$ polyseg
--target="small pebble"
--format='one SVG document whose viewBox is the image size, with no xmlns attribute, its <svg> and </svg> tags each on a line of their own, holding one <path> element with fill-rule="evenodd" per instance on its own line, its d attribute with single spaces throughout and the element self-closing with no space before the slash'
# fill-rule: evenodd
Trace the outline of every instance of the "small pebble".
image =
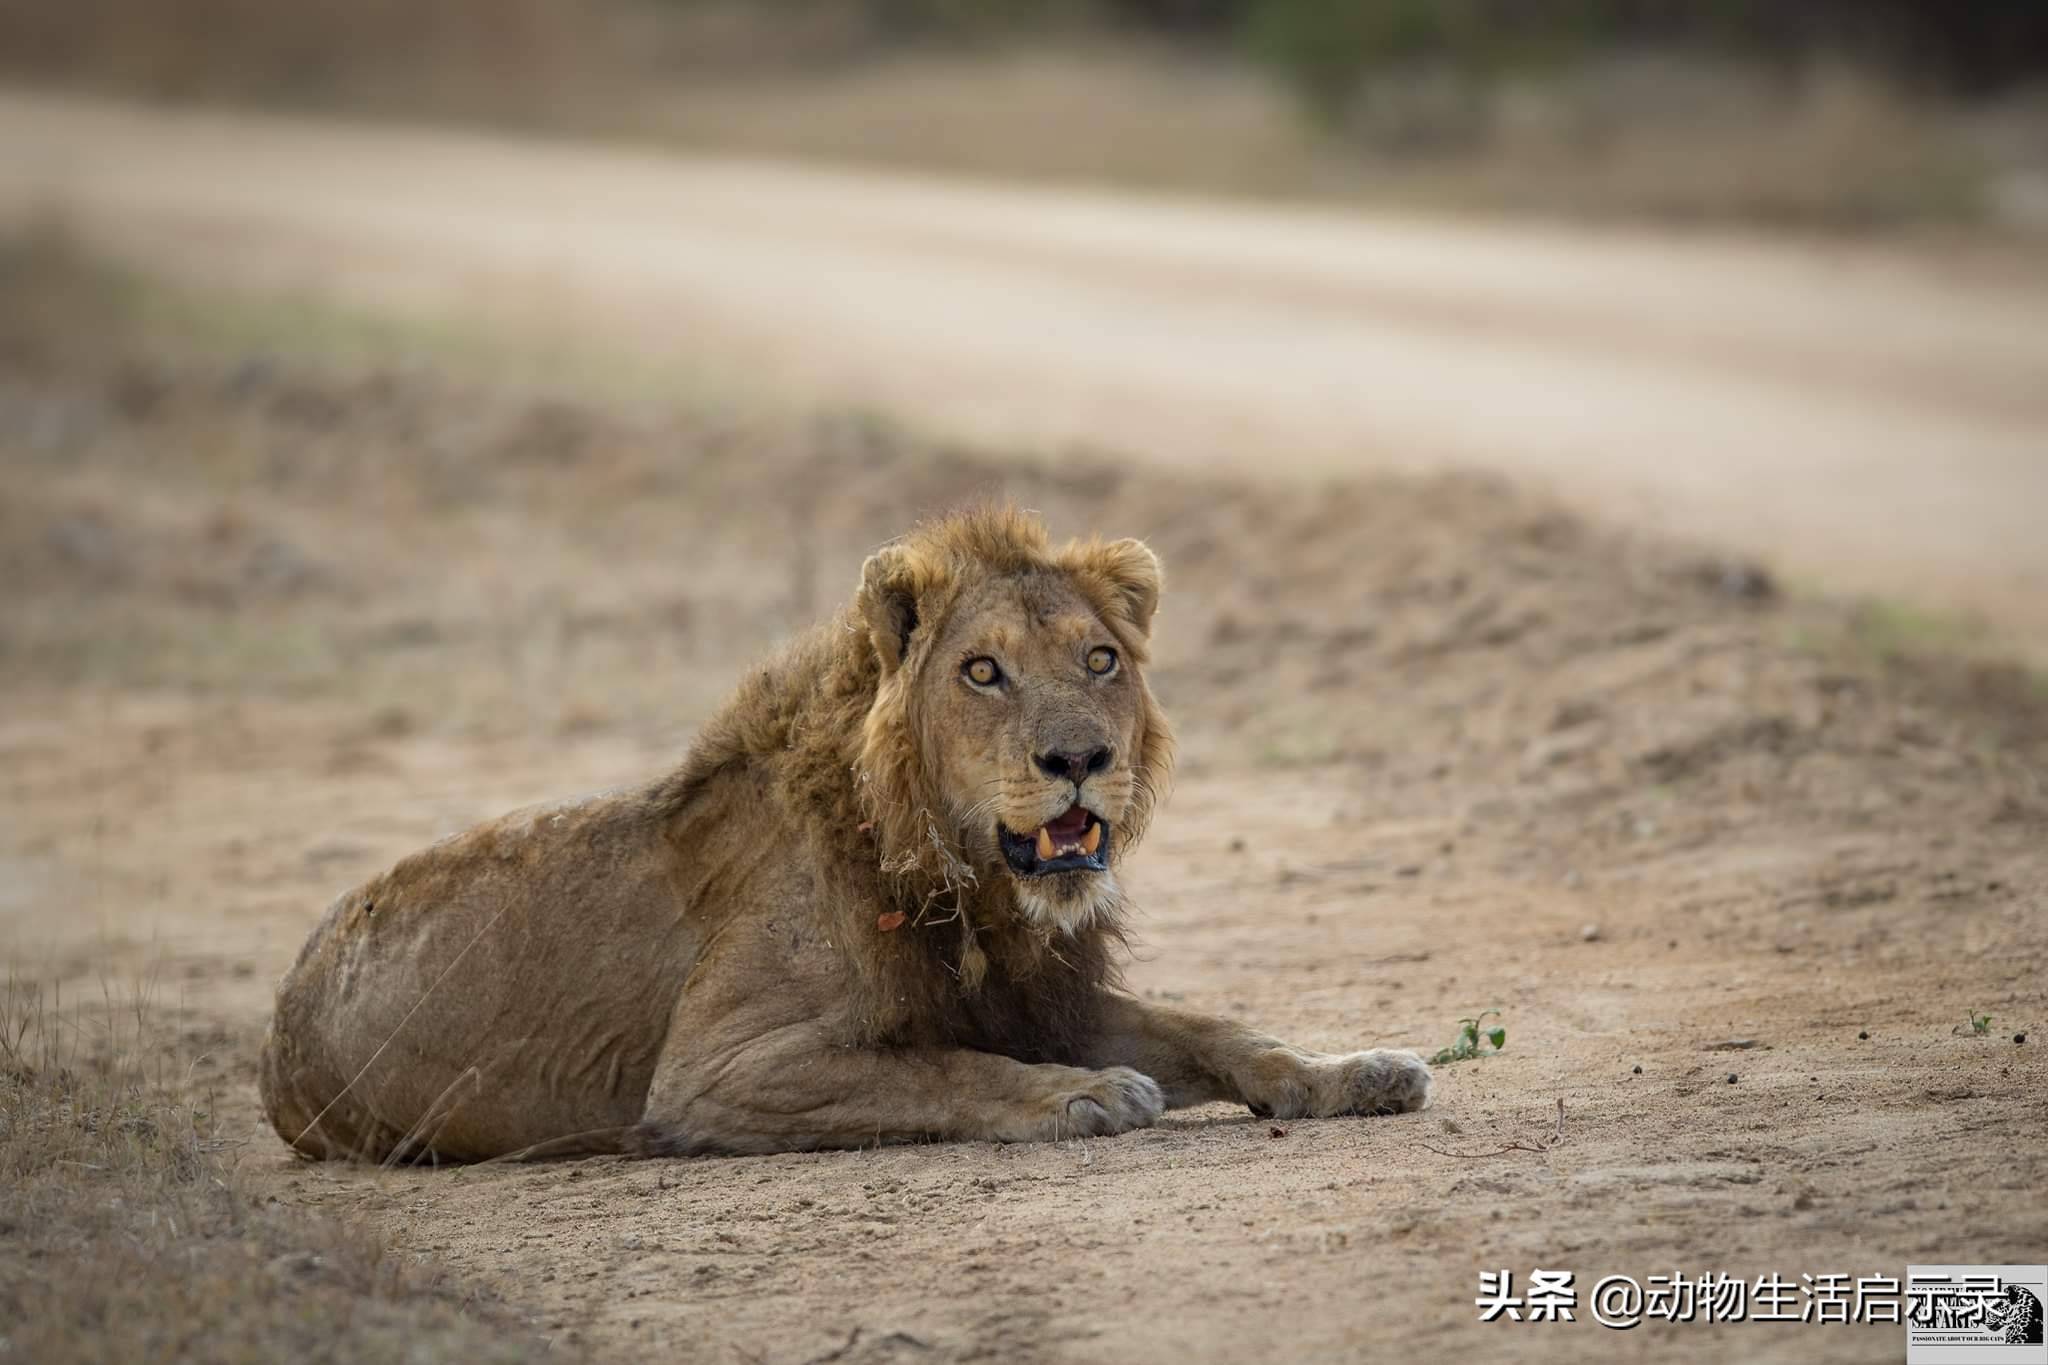
<svg viewBox="0 0 2048 1365">
<path fill-rule="evenodd" d="M 2024 1044 L 2026 1040 L 2026 1035 L 2023 1031 L 2014 1035 L 2013 1040 L 2014 1044 Z"/>
<path fill-rule="evenodd" d="M 1730 1085 L 1736 1085 L 1739 1077 L 1734 1073 L 1730 1073 L 1726 1079 L 1726 1083 Z"/>
<path fill-rule="evenodd" d="M 1581 931 L 1581 939 L 1588 942 L 1596 941 L 1600 938 L 1601 932 L 1599 924 L 1589 923 L 1584 926 Z"/>
<path fill-rule="evenodd" d="M 1867 1031 L 1859 1031 L 1858 1036 L 1859 1040 L 1868 1040 L 1870 1036 Z"/>
<path fill-rule="evenodd" d="M 1632 1074 L 1641 1075 L 1643 1071 L 1642 1067 L 1639 1064 L 1634 1066 Z"/>
</svg>

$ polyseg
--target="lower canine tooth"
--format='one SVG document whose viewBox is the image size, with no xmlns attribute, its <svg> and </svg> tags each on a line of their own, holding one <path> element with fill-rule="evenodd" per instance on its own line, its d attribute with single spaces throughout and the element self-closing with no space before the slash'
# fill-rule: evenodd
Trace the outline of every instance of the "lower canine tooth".
<svg viewBox="0 0 2048 1365">
<path fill-rule="evenodd" d="M 1055 850 L 1053 840 L 1047 828 L 1042 827 L 1038 832 L 1036 847 L 1037 857 L 1041 860 L 1049 860 L 1053 858 Z"/>
<path fill-rule="evenodd" d="M 1080 844 L 1081 851 L 1086 855 L 1092 856 L 1100 847 L 1102 836 L 1102 824 L 1098 821 L 1090 825 Z"/>
</svg>

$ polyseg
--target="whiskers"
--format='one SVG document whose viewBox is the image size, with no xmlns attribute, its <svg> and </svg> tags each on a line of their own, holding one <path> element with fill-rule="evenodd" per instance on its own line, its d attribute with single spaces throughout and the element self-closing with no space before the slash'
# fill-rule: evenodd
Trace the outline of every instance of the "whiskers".
<svg viewBox="0 0 2048 1365">
<path fill-rule="evenodd" d="M 999 792 L 994 795 L 986 797 L 961 811 L 955 818 L 963 832 L 974 830 L 979 822 L 999 806 L 1005 804 L 1005 795 Z"/>
</svg>

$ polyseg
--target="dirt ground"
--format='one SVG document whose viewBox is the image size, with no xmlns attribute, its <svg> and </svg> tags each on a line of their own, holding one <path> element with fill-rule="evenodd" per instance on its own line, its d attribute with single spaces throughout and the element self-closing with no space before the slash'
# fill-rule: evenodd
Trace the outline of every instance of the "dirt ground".
<svg viewBox="0 0 2048 1365">
<path fill-rule="evenodd" d="M 503 1299 L 556 1351 L 597 1357 L 777 1361 L 1418 1358 L 1872 1360 L 1903 1352 L 1892 1326 L 1476 1323 L 1481 1269 L 1622 1273 L 1901 1274 L 1911 1261 L 2037 1262 L 2048 1245 L 2048 1008 L 2048 691 L 2022 669 L 1956 660 L 1896 610 L 1787 596 L 1751 562 L 1589 521 L 1493 479 L 1381 477 L 1278 490 L 1239 479 L 1139 475 L 1107 458 L 1048 461 L 940 446 L 865 417 L 766 420 L 705 405 L 609 405 L 512 389 L 422 354 L 343 364 L 281 350 L 239 353 L 138 316 L 133 288 L 10 260 L 0 345 L 0 931 L 10 970 L 79 990 L 153 972 L 234 1141 L 237 1177 L 286 1206 L 365 1220 L 400 1249 Z M 923 511 L 995 490 L 1043 511 L 1056 529 L 1148 536 L 1170 574 L 1153 682 L 1185 740 L 1179 781 L 1132 873 L 1142 911 L 1135 989 L 1247 1019 L 1309 1047 L 1442 1047 L 1476 1010 L 1499 1009 L 1505 1051 L 1441 1068 L 1433 1108 L 1401 1119 L 1271 1123 L 1220 1107 L 1175 1114 L 1149 1132 L 1048 1146 L 939 1145 L 813 1156 L 383 1171 L 295 1162 L 257 1117 L 251 1067 L 273 983 L 331 895 L 433 838 L 515 805 L 644 778 L 666 766 L 748 660 L 851 589 L 863 552 Z"/>
</svg>

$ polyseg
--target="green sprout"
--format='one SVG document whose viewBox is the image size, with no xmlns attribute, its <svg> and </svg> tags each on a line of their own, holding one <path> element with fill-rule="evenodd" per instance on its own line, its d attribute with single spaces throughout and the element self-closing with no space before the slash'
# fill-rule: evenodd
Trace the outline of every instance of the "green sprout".
<svg viewBox="0 0 2048 1365">
<path fill-rule="evenodd" d="M 1488 1018 L 1499 1019 L 1499 1009 L 1489 1009 L 1475 1016 L 1459 1019 L 1459 1033 L 1452 1044 L 1436 1052 L 1430 1059 L 1432 1065 L 1442 1065 L 1496 1054 L 1504 1049 L 1507 1032 L 1504 1026 L 1482 1027 Z"/>
</svg>

